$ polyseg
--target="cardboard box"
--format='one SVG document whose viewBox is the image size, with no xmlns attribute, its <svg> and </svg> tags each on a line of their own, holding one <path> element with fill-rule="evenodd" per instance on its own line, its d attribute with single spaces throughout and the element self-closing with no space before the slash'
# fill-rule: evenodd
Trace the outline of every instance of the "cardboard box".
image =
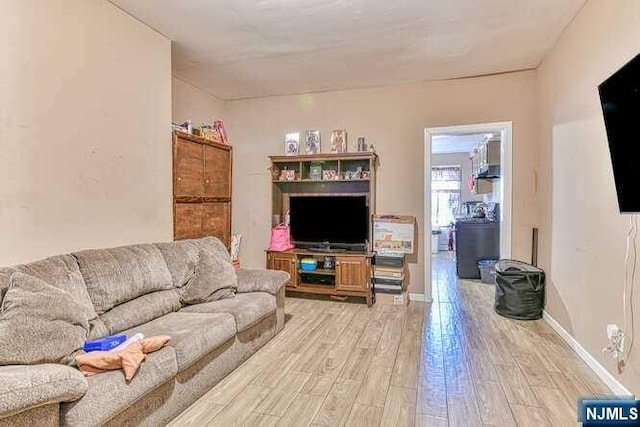
<svg viewBox="0 0 640 427">
<path fill-rule="evenodd" d="M 374 217 L 373 222 L 373 250 L 381 254 L 387 253 L 414 253 L 415 217 L 410 216 L 379 215 Z"/>
</svg>

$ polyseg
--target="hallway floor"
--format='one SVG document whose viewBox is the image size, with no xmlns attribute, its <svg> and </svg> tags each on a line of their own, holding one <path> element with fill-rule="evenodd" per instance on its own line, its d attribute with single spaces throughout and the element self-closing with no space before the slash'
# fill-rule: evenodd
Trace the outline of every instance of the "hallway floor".
<svg viewBox="0 0 640 427">
<path fill-rule="evenodd" d="M 413 302 L 406 308 L 376 304 L 370 310 L 365 305 L 329 301 L 286 298 L 287 322 L 284 331 L 173 421 L 172 425 L 325 426 L 353 425 L 366 426 L 445 426 L 486 425 L 511 426 L 576 425 L 576 398 L 587 395 L 610 394 L 609 390 L 544 321 L 518 321 L 502 318 L 493 312 L 493 286 L 473 281 L 457 281 L 453 255 L 445 252 L 434 256 L 434 301 L 430 304 Z"/>
<path fill-rule="evenodd" d="M 480 419 L 487 425 L 576 425 L 576 401 L 580 396 L 612 394 L 600 380 L 544 320 L 520 321 L 503 318 L 493 311 L 494 287 L 477 281 L 456 280 L 454 253 L 441 252 L 433 257 L 433 303 L 427 305 L 418 396 L 418 413 L 441 419 L 444 426 L 446 418 L 451 426 L 466 425 L 468 421 Z"/>
</svg>

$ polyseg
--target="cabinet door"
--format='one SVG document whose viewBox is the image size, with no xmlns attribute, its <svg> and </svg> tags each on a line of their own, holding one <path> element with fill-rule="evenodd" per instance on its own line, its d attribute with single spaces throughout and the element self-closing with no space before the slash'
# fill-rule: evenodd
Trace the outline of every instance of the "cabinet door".
<svg viewBox="0 0 640 427">
<path fill-rule="evenodd" d="M 205 203 L 202 203 L 202 236 L 213 236 L 218 238 L 228 247 L 230 246 L 231 222 L 231 215 L 230 202 L 209 202 Z"/>
<path fill-rule="evenodd" d="M 198 238 L 202 236 L 202 205 L 199 203 L 175 203 L 174 222 L 174 239 L 177 240 L 183 239 Z"/>
<path fill-rule="evenodd" d="M 284 271 L 290 274 L 291 279 L 287 286 L 290 287 L 297 287 L 297 270 L 296 259 L 295 254 L 272 252 L 267 252 L 267 268 L 273 270 L 277 270 Z"/>
<path fill-rule="evenodd" d="M 204 157 L 203 145 L 178 138 L 176 142 L 174 162 L 174 196 L 177 198 L 195 198 L 202 197 L 204 193 L 204 181 L 203 177 Z"/>
<path fill-rule="evenodd" d="M 336 256 L 336 290 L 362 291 L 366 291 L 368 284 L 369 275 L 367 273 L 367 257 L 346 257 Z"/>
<path fill-rule="evenodd" d="M 204 145 L 204 196 L 211 198 L 222 198 L 231 199 L 231 155 L 230 151 L 215 147 Z"/>
</svg>

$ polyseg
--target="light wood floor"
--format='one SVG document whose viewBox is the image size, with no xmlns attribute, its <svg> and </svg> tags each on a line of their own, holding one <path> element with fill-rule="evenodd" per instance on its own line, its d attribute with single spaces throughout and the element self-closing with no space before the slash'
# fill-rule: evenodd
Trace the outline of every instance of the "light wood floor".
<svg viewBox="0 0 640 427">
<path fill-rule="evenodd" d="M 434 302 L 430 304 L 412 302 L 408 308 L 376 305 L 370 309 L 363 305 L 289 298 L 286 302 L 287 322 L 284 330 L 250 359 L 174 420 L 173 425 L 324 426 L 352 425 L 369 426 L 433 426 L 492 425 L 509 426 L 576 425 L 576 400 L 579 396 L 609 394 L 609 390 L 544 321 L 516 321 L 503 318 L 493 312 L 493 286 L 477 282 L 457 280 L 451 255 L 441 254 L 434 258 Z"/>
</svg>

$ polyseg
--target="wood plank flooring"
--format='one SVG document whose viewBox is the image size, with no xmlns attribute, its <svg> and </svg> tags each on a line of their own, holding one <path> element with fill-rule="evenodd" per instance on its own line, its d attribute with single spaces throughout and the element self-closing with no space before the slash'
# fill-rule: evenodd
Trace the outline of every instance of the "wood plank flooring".
<svg viewBox="0 0 640 427">
<path fill-rule="evenodd" d="M 407 308 L 375 304 L 370 310 L 364 305 L 327 301 L 286 298 L 287 321 L 285 330 L 172 422 L 172 426 L 193 425 L 227 426 L 234 425 L 261 426 L 362 426 L 575 425 L 576 400 L 579 396 L 611 394 L 609 390 L 544 321 L 518 321 L 502 318 L 493 312 L 493 287 L 479 282 L 457 280 L 452 255 L 443 252 L 434 258 L 434 301 L 430 304 L 412 302 Z"/>
</svg>

